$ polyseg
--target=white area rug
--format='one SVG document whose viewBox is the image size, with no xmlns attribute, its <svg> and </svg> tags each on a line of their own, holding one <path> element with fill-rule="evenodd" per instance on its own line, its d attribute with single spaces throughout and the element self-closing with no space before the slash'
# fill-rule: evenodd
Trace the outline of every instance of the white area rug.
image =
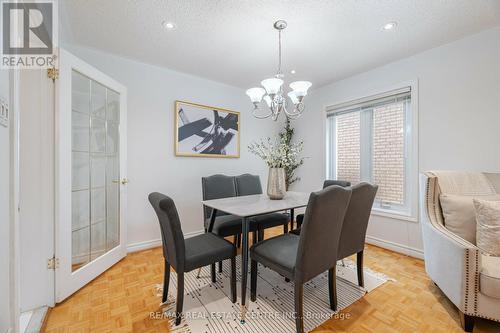
<svg viewBox="0 0 500 333">
<path fill-rule="evenodd" d="M 185 274 L 184 317 L 180 325 L 175 326 L 174 320 L 171 316 L 175 315 L 176 275 L 173 271 L 171 275 L 168 300 L 162 307 L 165 316 L 169 318 L 173 332 L 212 333 L 247 332 L 295 332 L 293 282 L 287 283 L 284 278 L 273 271 L 259 264 L 259 270 L 257 286 L 257 301 L 252 303 L 249 299 L 250 295 L 250 275 L 248 279 L 247 298 L 248 310 L 245 323 L 241 324 L 239 319 L 240 289 L 240 271 L 241 259 L 238 255 L 237 262 L 237 288 L 238 302 L 234 304 L 229 300 L 230 288 L 229 280 L 230 272 L 229 260 L 224 262 L 222 273 L 217 273 L 217 283 L 211 283 L 209 266 L 202 268 L 200 278 L 196 278 L 197 270 Z M 364 272 L 365 288 L 360 288 L 357 284 L 356 266 L 353 262 L 345 260 L 345 267 L 339 263 L 337 267 L 337 286 L 338 306 L 339 310 L 343 309 L 360 299 L 368 292 L 382 285 L 390 279 L 381 273 L 377 273 L 365 268 Z M 328 274 L 325 272 L 304 285 L 304 329 L 308 332 L 337 314 L 329 308 L 328 283 Z M 162 285 L 157 285 L 158 294 L 161 298 Z"/>
</svg>

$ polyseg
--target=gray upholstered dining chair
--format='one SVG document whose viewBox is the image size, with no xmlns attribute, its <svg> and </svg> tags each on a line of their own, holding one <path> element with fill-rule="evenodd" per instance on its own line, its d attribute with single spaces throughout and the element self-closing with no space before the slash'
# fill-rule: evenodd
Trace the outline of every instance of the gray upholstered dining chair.
<svg viewBox="0 0 500 333">
<path fill-rule="evenodd" d="M 297 235 L 289 233 L 268 239 L 256 244 L 250 249 L 251 267 L 251 300 L 255 302 L 257 293 L 257 270 L 258 262 L 274 270 L 280 274 L 294 281 L 294 289 L 296 330 L 300 333 L 304 332 L 303 323 L 303 284 L 325 271 L 329 270 L 329 288 L 330 308 L 335 311 L 337 307 L 337 300 L 335 283 L 337 254 L 341 230 L 345 214 L 351 195 L 351 189 L 337 186 L 332 186 L 317 192 L 311 193 L 305 215 L 301 234 Z"/>
<path fill-rule="evenodd" d="M 202 177 L 202 194 L 203 200 L 209 200 L 233 197 L 238 196 L 236 182 L 234 176 L 228 176 L 220 174 L 217 174 L 206 177 Z M 217 211 L 217 215 L 214 222 L 212 232 L 222 237 L 235 236 L 241 234 L 241 218 L 226 213 L 221 211 Z M 205 230 L 208 231 L 211 216 L 212 212 L 212 208 L 205 206 L 203 207 Z M 255 223 L 250 225 L 250 232 L 257 232 L 257 226 Z"/>
<path fill-rule="evenodd" d="M 363 182 L 351 187 L 352 193 L 350 202 L 346 212 L 342 228 L 338 253 L 338 261 L 355 254 L 357 255 L 357 273 L 359 286 L 364 287 L 363 266 L 363 257 L 367 227 L 369 220 L 374 200 L 378 189 L 378 185 L 373 185 L 369 183 Z"/>
<path fill-rule="evenodd" d="M 222 238 L 212 233 L 206 233 L 186 239 L 184 239 L 178 214 L 174 201 L 170 197 L 156 192 L 149 195 L 149 200 L 155 211 L 158 217 L 162 237 L 164 261 L 165 265 L 162 303 L 167 301 L 170 278 L 170 266 L 174 268 L 177 274 L 177 284 L 176 317 L 175 324 L 177 325 L 181 322 L 184 296 L 184 273 L 227 259 L 231 259 L 231 302 L 236 303 L 236 249 L 233 244 Z"/>
<path fill-rule="evenodd" d="M 234 216 L 221 211 L 217 211 L 217 215 L 214 222 L 213 229 L 209 230 L 210 219 L 212 212 L 212 208 L 205 206 L 203 207 L 205 231 L 210 231 L 222 237 L 234 236 L 234 243 L 237 244 L 239 240 L 239 236 L 242 232 L 242 222 L 240 217 Z M 220 174 L 217 174 L 206 177 L 202 177 L 202 194 L 203 200 L 209 200 L 233 197 L 237 197 L 237 190 L 235 178 L 234 176 L 228 176 Z M 258 225 L 255 223 L 250 223 L 250 231 L 253 235 L 253 242 L 257 242 L 257 237 Z M 211 272 L 212 280 L 214 283 L 216 279 L 215 270 L 215 263 L 211 267 Z M 219 272 L 222 272 L 222 263 L 219 263 Z"/>
<path fill-rule="evenodd" d="M 237 197 L 236 185 L 233 177 L 220 174 L 216 174 L 208 177 L 202 177 L 202 196 L 203 200 L 209 200 L 233 197 Z M 223 237 L 232 236 L 241 233 L 241 218 L 233 216 L 221 211 L 218 211 L 213 227 L 212 232 Z M 210 219 L 212 212 L 212 208 L 205 206 L 203 207 L 205 230 L 208 230 Z"/>
<path fill-rule="evenodd" d="M 278 213 L 271 213 L 257 216 L 250 218 L 250 224 L 255 223 L 256 222 L 259 236 L 259 241 L 263 240 L 263 234 L 264 230 L 270 228 L 283 225 L 284 229 L 284 233 L 288 233 L 288 225 L 290 217 L 288 214 Z M 237 193 L 238 196 L 255 195 L 262 194 L 263 192 L 259 175 L 243 174 L 235 177 Z"/>
<path fill-rule="evenodd" d="M 335 186 L 348 187 L 352 185 L 349 181 L 335 180 L 325 180 L 323 184 L 323 188 L 330 186 L 337 185 Z M 297 227 L 294 232 L 297 234 L 301 232 L 296 230 L 299 230 L 304 218 L 304 214 L 298 214 L 296 218 Z M 292 223 L 293 225 L 293 220 Z"/>
</svg>

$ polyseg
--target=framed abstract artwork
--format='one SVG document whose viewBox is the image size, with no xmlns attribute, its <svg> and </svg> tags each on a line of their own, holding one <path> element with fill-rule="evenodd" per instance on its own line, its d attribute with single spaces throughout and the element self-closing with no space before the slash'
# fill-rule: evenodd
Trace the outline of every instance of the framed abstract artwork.
<svg viewBox="0 0 500 333">
<path fill-rule="evenodd" d="M 224 109 L 181 101 L 175 101 L 175 152 L 176 156 L 209 157 L 240 158 L 240 113 Z"/>
</svg>

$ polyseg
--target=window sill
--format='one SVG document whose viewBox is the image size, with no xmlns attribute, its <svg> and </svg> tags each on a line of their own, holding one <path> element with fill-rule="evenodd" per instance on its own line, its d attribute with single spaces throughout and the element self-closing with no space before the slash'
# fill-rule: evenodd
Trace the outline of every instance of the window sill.
<svg viewBox="0 0 500 333">
<path fill-rule="evenodd" d="M 372 211 L 372 215 L 391 218 L 393 219 L 402 220 L 415 223 L 418 223 L 418 218 L 414 217 L 402 212 L 398 212 L 389 210 L 385 210 L 380 208 L 373 208 Z"/>
</svg>

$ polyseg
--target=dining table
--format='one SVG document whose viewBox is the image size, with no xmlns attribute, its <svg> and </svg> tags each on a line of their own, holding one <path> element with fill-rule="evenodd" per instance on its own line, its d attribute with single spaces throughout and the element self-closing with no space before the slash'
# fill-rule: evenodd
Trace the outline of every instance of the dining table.
<svg viewBox="0 0 500 333">
<path fill-rule="evenodd" d="M 271 199 L 265 194 L 231 197 L 202 201 L 202 204 L 212 209 L 209 226 L 207 232 L 212 232 L 213 226 L 218 212 L 223 212 L 234 216 L 241 217 L 242 229 L 241 260 L 241 294 L 240 317 L 241 322 L 244 323 L 247 310 L 246 297 L 249 253 L 249 224 L 252 217 L 282 211 L 290 211 L 290 220 L 293 222 L 294 209 L 306 207 L 309 199 L 310 193 L 287 191 L 283 199 Z"/>
</svg>

